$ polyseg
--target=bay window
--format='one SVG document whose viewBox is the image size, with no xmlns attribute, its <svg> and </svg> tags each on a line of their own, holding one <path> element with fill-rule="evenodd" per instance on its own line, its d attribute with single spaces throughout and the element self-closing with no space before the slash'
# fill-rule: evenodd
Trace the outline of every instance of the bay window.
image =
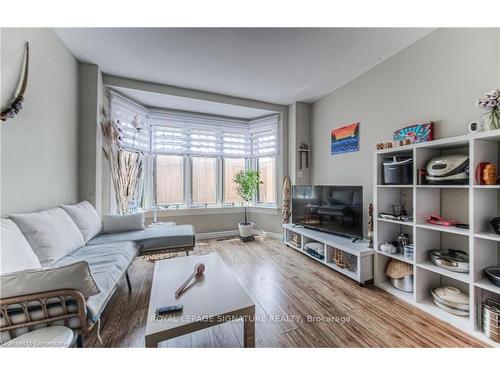
<svg viewBox="0 0 500 375">
<path fill-rule="evenodd" d="M 262 182 L 253 203 L 257 205 L 271 206 L 277 204 L 277 167 L 276 158 L 278 154 L 278 114 L 250 121 L 246 120 L 157 109 L 147 109 L 113 92 L 110 96 L 112 119 L 121 121 L 119 125 L 122 137 L 126 137 L 127 142 L 122 145 L 146 153 L 155 161 L 151 164 L 153 171 L 146 171 L 146 176 L 152 176 L 152 181 L 144 191 L 145 196 L 150 198 L 144 200 L 153 204 L 170 206 L 176 208 L 224 207 L 228 206 L 241 205 L 242 201 L 238 195 L 233 179 L 240 170 L 253 169 L 260 171 Z M 141 126 L 134 125 L 137 121 L 138 112 Z M 130 129 L 125 127 L 129 124 L 133 124 Z M 136 129 L 142 129 L 139 134 Z"/>
</svg>

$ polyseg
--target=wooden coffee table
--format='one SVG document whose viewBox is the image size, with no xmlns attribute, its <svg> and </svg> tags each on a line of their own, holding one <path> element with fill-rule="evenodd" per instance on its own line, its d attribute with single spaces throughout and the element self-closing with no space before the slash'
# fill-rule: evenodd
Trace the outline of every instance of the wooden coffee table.
<svg viewBox="0 0 500 375">
<path fill-rule="evenodd" d="M 243 289 L 230 268 L 215 253 L 209 255 L 184 257 L 154 262 L 155 266 L 148 312 L 145 337 L 145 347 L 156 347 L 160 342 L 232 320 L 242 318 L 244 319 L 244 347 L 255 347 L 255 305 Z M 177 300 L 174 295 L 175 291 L 193 271 L 196 263 L 204 263 L 206 267 L 205 273 L 195 279 Z M 159 307 L 177 304 L 184 304 L 184 309 L 180 312 L 167 315 L 162 319 L 155 318 L 155 311 Z"/>
</svg>

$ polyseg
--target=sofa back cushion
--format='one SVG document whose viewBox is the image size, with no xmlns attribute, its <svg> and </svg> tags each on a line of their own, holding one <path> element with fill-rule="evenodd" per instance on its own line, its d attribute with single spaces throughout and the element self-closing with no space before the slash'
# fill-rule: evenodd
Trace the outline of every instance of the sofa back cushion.
<svg viewBox="0 0 500 375">
<path fill-rule="evenodd" d="M 83 201 L 79 203 L 74 205 L 61 205 L 61 208 L 64 209 L 73 220 L 83 236 L 85 243 L 94 237 L 102 231 L 103 226 L 101 218 L 95 209 L 92 204 L 87 201 Z"/>
<path fill-rule="evenodd" d="M 40 262 L 27 240 L 21 232 L 17 225 L 12 220 L 6 219 L 1 219 L 0 236 L 1 236 L 0 245 L 0 274 L 10 273 L 23 270 L 41 268 Z"/>
<path fill-rule="evenodd" d="M 0 276 L 0 296 L 4 298 L 64 289 L 75 289 L 82 293 L 85 298 L 101 293 L 93 277 L 86 261 L 80 261 L 71 264 L 54 267 L 45 267 L 33 270 L 27 270 L 8 274 Z"/>
<path fill-rule="evenodd" d="M 103 233 L 113 233 L 127 231 L 141 230 L 145 229 L 145 217 L 144 213 L 136 213 L 138 214 L 122 215 L 105 215 L 103 218 Z"/>
<path fill-rule="evenodd" d="M 84 246 L 83 236 L 76 225 L 68 214 L 61 208 L 55 208 L 33 213 L 11 215 L 11 219 L 15 222 L 30 244 L 38 258 L 42 266 L 51 265 L 65 255 L 72 252 L 78 248 Z"/>
</svg>

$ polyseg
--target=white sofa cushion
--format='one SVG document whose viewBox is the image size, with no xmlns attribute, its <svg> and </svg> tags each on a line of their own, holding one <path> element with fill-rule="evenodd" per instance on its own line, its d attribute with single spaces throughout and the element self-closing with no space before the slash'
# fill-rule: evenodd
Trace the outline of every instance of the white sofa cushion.
<svg viewBox="0 0 500 375">
<path fill-rule="evenodd" d="M 80 261 L 71 264 L 54 267 L 45 267 L 33 270 L 25 270 L 0 276 L 0 296 L 3 298 L 63 289 L 75 289 L 82 293 L 86 298 L 101 293 L 97 286 L 86 261 Z"/>
<path fill-rule="evenodd" d="M 60 205 L 69 215 L 73 220 L 83 236 L 85 243 L 94 237 L 102 231 L 103 226 L 101 218 L 95 209 L 92 204 L 87 201 L 83 201 L 79 203 L 74 205 Z"/>
<path fill-rule="evenodd" d="M 115 215 L 105 215 L 103 218 L 103 233 L 111 233 L 127 231 L 140 230 L 145 229 L 145 217 L 144 213 L 136 213 L 138 214 L 123 215 L 125 216 Z"/>
<path fill-rule="evenodd" d="M 0 245 L 0 274 L 10 273 L 23 270 L 41 268 L 40 262 L 27 240 L 21 232 L 17 225 L 12 220 L 6 219 L 1 219 L 1 223 L 0 234 L 1 238 Z"/>
<path fill-rule="evenodd" d="M 68 214 L 61 208 L 53 208 L 47 210 L 34 213 L 11 215 L 11 219 L 15 222 L 30 244 L 43 267 L 52 264 L 67 254 L 83 246 L 84 246 L 83 236 L 74 222 Z"/>
</svg>

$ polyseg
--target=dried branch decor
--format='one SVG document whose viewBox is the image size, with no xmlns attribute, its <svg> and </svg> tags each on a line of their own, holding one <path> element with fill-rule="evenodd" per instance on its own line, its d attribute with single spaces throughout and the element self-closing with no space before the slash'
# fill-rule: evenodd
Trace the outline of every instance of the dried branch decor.
<svg viewBox="0 0 500 375">
<path fill-rule="evenodd" d="M 104 107 L 101 112 L 102 116 L 101 125 L 104 140 L 103 147 L 105 155 L 109 162 L 116 201 L 118 214 L 123 215 L 136 211 L 138 207 L 138 203 L 141 199 L 140 195 L 142 194 L 144 156 L 143 152 L 124 149 L 120 147 L 120 136 L 121 130 L 118 124 L 114 120 L 109 120 Z M 142 131 L 135 118 L 133 124 L 137 133 Z"/>
</svg>

